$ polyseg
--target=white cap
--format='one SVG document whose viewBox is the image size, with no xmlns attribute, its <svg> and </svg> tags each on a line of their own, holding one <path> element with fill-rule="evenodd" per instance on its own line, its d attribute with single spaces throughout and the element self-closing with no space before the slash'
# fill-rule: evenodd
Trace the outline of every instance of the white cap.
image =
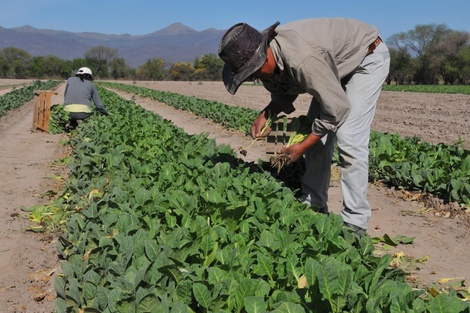
<svg viewBox="0 0 470 313">
<path fill-rule="evenodd" d="M 93 77 L 92 72 L 88 67 L 82 67 L 77 71 L 76 75 L 79 75 L 88 74 L 92 77 Z"/>
</svg>

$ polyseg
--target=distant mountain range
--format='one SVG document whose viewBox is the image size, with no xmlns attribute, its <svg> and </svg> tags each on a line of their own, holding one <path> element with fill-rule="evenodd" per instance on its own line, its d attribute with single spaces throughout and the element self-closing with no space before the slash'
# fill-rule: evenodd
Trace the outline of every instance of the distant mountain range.
<svg viewBox="0 0 470 313">
<path fill-rule="evenodd" d="M 165 28 L 146 35 L 131 35 L 127 34 L 115 35 L 87 32 L 78 33 L 45 29 L 37 29 L 31 26 L 26 26 L 8 29 L 0 26 L 0 49 L 8 47 L 16 47 L 24 50 L 33 56 L 42 56 L 53 55 L 63 59 L 84 58 L 84 52 L 95 46 L 104 46 L 117 49 L 119 56 L 125 59 L 128 65 L 135 68 L 145 63 L 148 59 L 157 58 L 172 62 L 193 62 L 195 58 L 211 53 L 216 54 L 220 40 L 226 30 L 217 30 L 212 28 L 201 31 L 194 30 L 178 22 L 170 25 Z"/>
</svg>

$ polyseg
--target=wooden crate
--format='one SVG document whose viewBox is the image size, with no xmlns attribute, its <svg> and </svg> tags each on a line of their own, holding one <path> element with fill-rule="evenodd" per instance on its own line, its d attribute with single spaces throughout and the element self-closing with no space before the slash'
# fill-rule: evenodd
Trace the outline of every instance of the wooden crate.
<svg viewBox="0 0 470 313">
<path fill-rule="evenodd" d="M 34 102 L 33 125 L 33 130 L 39 129 L 48 133 L 49 129 L 49 121 L 50 115 L 51 99 L 53 95 L 57 95 L 59 93 L 52 91 L 47 90 L 43 91 L 34 91 Z"/>
</svg>

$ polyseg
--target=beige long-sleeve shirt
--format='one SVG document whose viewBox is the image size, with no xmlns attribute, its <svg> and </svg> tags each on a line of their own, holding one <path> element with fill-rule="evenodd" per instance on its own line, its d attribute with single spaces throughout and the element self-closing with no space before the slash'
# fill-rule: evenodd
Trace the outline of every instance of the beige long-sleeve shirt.
<svg viewBox="0 0 470 313">
<path fill-rule="evenodd" d="M 368 53 L 368 46 L 378 38 L 378 29 L 371 25 L 349 18 L 314 18 L 291 22 L 280 26 L 276 30 L 277 34 L 270 44 L 274 54 L 278 68 L 274 76 L 263 80 L 264 87 L 271 93 L 271 105 L 276 106 L 286 113 L 290 113 L 295 110 L 293 103 L 300 93 L 309 93 L 320 102 L 319 115 L 314 121 L 312 128 L 312 133 L 322 136 L 337 129 L 347 118 L 350 108 L 350 104 L 342 85 L 341 80 L 356 70 Z"/>
</svg>

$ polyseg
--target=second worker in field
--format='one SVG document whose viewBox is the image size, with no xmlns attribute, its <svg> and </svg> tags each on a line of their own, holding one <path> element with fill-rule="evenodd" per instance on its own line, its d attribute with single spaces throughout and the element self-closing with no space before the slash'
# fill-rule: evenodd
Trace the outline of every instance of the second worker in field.
<svg viewBox="0 0 470 313">
<path fill-rule="evenodd" d="M 76 73 L 74 77 L 68 78 L 64 94 L 64 110 L 70 113 L 70 120 L 67 129 L 71 130 L 76 128 L 78 125 L 78 121 L 87 119 L 93 112 L 93 103 L 95 106 L 97 111 L 105 115 L 110 115 L 102 103 L 95 85 L 93 83 L 93 75 L 91 70 L 87 67 L 81 67 Z"/>
</svg>

